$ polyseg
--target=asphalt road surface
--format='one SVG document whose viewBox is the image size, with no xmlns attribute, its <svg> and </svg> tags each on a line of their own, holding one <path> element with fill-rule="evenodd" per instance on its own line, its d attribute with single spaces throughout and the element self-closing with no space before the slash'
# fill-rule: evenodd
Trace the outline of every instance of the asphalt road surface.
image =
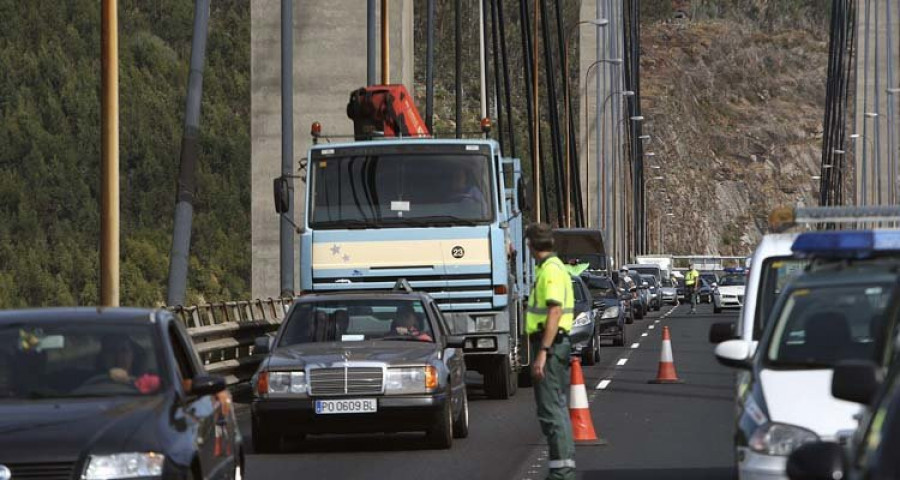
<svg viewBox="0 0 900 480">
<path fill-rule="evenodd" d="M 696 315 L 689 315 L 687 306 L 669 307 L 629 326 L 626 347 L 603 346 L 600 363 L 583 369 L 595 429 L 608 445 L 576 447 L 578 478 L 612 480 L 672 479 L 727 480 L 734 478 L 732 446 L 733 418 L 733 373 L 716 363 L 706 333 L 713 322 L 736 319 L 736 313 L 714 315 L 710 306 L 702 305 Z M 246 476 L 249 480 L 306 478 L 327 479 L 491 479 L 536 480 L 546 477 L 546 448 L 536 419 L 531 389 L 520 389 L 512 400 L 486 400 L 477 374 L 471 373 L 469 389 L 470 407 L 470 437 L 455 440 L 451 450 L 427 450 L 421 435 L 405 434 L 346 436 L 313 436 L 302 442 L 290 443 L 282 454 L 246 456 Z M 671 385 L 647 384 L 657 374 L 663 325 L 670 328 L 677 374 L 684 383 Z M 249 409 L 238 408 L 247 446 L 250 442 Z"/>
</svg>

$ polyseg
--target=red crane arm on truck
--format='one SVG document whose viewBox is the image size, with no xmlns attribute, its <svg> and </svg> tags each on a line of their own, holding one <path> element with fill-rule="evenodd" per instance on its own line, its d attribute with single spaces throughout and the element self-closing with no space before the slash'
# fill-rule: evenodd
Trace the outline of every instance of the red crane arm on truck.
<svg viewBox="0 0 900 480">
<path fill-rule="evenodd" d="M 383 132 L 385 137 L 409 136 L 414 137 L 431 136 L 411 97 L 404 85 L 375 85 L 361 88 L 352 92 L 347 107 L 347 115 L 354 123 L 354 135 L 357 140 L 364 140 L 372 137 L 374 132 Z"/>
</svg>

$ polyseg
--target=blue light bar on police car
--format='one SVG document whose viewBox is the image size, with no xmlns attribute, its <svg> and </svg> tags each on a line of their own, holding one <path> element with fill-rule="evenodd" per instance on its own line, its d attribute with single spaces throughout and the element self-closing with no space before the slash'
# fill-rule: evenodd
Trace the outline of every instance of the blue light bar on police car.
<svg viewBox="0 0 900 480">
<path fill-rule="evenodd" d="M 900 252 L 900 230 L 854 230 L 846 231 L 810 232 L 799 235 L 792 245 L 792 251 L 799 256 L 807 257 L 857 258 L 857 259 L 870 257 L 877 253 Z"/>
</svg>

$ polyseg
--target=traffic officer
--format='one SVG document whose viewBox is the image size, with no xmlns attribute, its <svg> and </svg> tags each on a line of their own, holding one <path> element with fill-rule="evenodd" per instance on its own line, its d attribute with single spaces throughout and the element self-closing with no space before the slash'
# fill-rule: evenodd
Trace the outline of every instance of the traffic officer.
<svg viewBox="0 0 900 480">
<path fill-rule="evenodd" d="M 691 312 L 692 314 L 696 313 L 696 305 L 698 301 L 699 289 L 699 280 L 700 274 L 695 265 L 691 265 L 690 269 L 685 276 L 685 295 L 690 296 Z"/>
<path fill-rule="evenodd" d="M 553 252 L 553 238 L 551 226 L 540 223 L 530 225 L 526 230 L 526 240 L 536 262 L 535 281 L 529 297 L 526 318 L 526 330 L 531 343 L 534 390 L 538 419 L 549 446 L 548 479 L 575 479 L 574 443 L 571 424 L 568 412 L 568 395 L 570 380 L 569 357 L 572 349 L 568 335 L 573 325 L 574 295 L 571 278 L 563 263 Z"/>
</svg>

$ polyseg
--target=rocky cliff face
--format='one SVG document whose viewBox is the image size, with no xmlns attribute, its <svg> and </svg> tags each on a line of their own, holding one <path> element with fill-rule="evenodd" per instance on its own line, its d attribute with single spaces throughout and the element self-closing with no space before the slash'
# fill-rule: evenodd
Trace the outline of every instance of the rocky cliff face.
<svg viewBox="0 0 900 480">
<path fill-rule="evenodd" d="M 661 170 L 648 170 L 648 177 L 658 172 L 667 178 L 664 182 L 652 182 L 648 194 L 650 249 L 657 249 L 658 218 L 663 218 L 663 250 L 677 253 L 748 254 L 767 228 L 767 216 L 774 207 L 786 204 L 816 204 L 818 181 L 811 179 L 819 170 L 828 48 L 826 27 L 801 14 L 793 25 L 780 16 L 777 26 L 758 12 L 769 2 L 757 1 L 755 9 L 700 13 L 689 19 L 644 19 L 642 26 L 641 82 L 645 132 L 653 136 L 645 150 L 657 152 L 650 164 L 661 165 Z M 675 215 L 666 218 L 667 209 Z"/>
</svg>

